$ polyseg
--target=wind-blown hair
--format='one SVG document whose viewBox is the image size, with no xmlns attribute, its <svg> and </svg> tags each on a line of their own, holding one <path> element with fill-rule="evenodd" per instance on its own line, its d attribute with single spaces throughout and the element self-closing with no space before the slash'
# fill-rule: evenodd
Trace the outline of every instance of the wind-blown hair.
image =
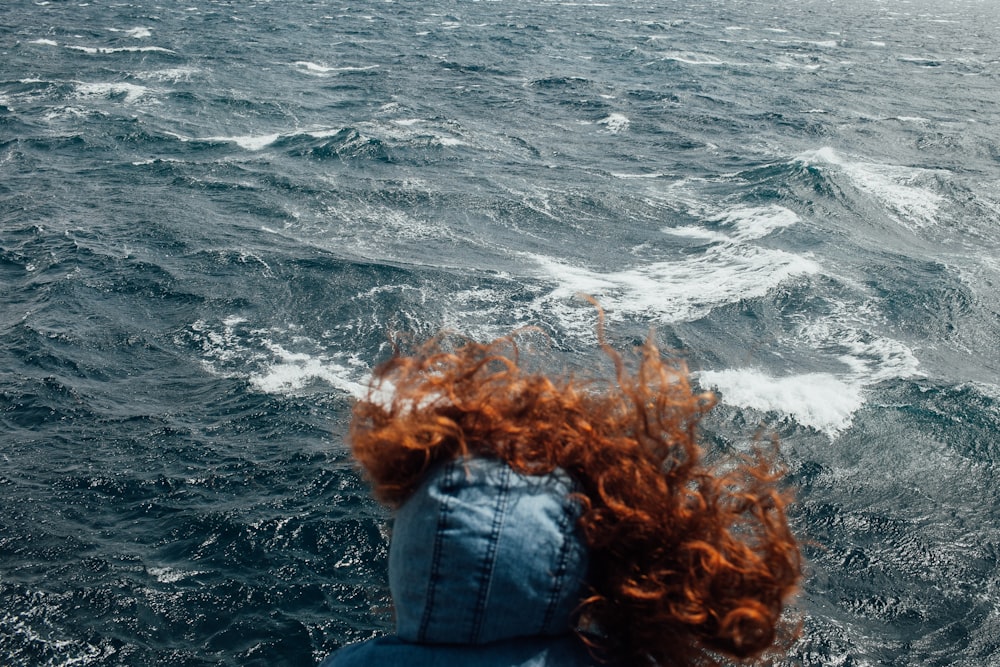
<svg viewBox="0 0 1000 667">
<path fill-rule="evenodd" d="M 618 371 L 614 382 L 555 377 L 523 370 L 513 338 L 502 338 L 488 344 L 467 343 L 449 352 L 440 340 L 431 341 L 409 356 L 395 356 L 376 369 L 367 398 L 355 404 L 349 438 L 354 454 L 373 484 L 375 497 L 394 507 L 408 499 L 431 464 L 463 456 L 498 457 L 523 474 L 545 474 L 560 467 L 577 480 L 583 512 L 578 524 L 590 551 L 591 568 L 577 621 L 580 636 L 598 656 L 625 665 L 717 664 L 720 658 L 754 658 L 769 648 L 788 626 L 781 614 L 801 575 L 800 550 L 786 519 L 787 494 L 780 490 L 775 450 L 757 447 L 755 453 L 709 465 L 697 438 L 698 423 L 715 402 L 713 394 L 693 393 L 683 364 L 665 361 L 650 338 L 631 372 L 616 352 L 605 346 Z"/>
</svg>

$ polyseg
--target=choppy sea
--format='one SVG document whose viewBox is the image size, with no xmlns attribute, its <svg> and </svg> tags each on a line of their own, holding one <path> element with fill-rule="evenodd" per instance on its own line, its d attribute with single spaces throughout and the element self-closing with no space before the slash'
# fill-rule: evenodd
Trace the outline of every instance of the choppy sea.
<svg viewBox="0 0 1000 667">
<path fill-rule="evenodd" d="M 685 358 L 701 386 L 717 390 L 722 402 L 704 427 L 707 441 L 738 450 L 761 432 L 778 434 L 798 497 L 792 521 L 808 544 L 808 574 L 797 604 L 803 635 L 779 665 L 1000 665 L 1000 40 L 1000 5 L 990 0 L 797 0 L 479 1 L 5 0 L 0 8 L 0 665 L 308 665 L 344 643 L 388 632 L 385 512 L 370 500 L 342 442 L 351 404 L 395 333 L 424 337 L 446 328 L 483 341 L 529 324 L 546 333 L 538 347 L 556 369 L 582 369 L 598 363 L 594 308 L 576 295 L 593 294 L 607 311 L 612 343 L 627 351 L 653 327 L 662 347 Z"/>
</svg>

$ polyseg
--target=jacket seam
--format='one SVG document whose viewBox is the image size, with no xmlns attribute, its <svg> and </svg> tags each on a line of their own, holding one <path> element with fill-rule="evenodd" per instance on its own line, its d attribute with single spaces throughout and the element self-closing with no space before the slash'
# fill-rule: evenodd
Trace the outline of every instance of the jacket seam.
<svg viewBox="0 0 1000 667">
<path fill-rule="evenodd" d="M 507 502 L 509 498 L 511 470 L 508 466 L 501 466 L 501 484 L 497 494 L 489 541 L 483 556 L 480 572 L 480 582 L 471 630 L 470 643 L 478 643 L 482 631 L 482 625 L 488 600 L 491 590 L 497 550 L 498 550 L 500 534 L 504 523 Z"/>
<path fill-rule="evenodd" d="M 554 620 L 555 613 L 566 583 L 566 576 L 568 565 L 569 553 L 572 541 L 569 537 L 570 525 L 576 513 L 564 509 L 559 525 L 559 534 L 563 537 L 559 553 L 556 570 L 553 575 L 553 584 L 541 629 L 543 633 L 548 631 Z"/>
<path fill-rule="evenodd" d="M 437 584 L 440 578 L 440 567 L 442 556 L 444 536 L 449 514 L 451 513 L 451 496 L 447 494 L 442 494 L 435 533 L 435 538 L 432 557 L 432 561 L 427 591 L 425 598 L 425 605 L 417 637 L 418 641 L 425 641 L 431 621 Z M 446 466 L 443 479 L 450 479 L 455 467 L 453 462 L 449 462 Z"/>
</svg>

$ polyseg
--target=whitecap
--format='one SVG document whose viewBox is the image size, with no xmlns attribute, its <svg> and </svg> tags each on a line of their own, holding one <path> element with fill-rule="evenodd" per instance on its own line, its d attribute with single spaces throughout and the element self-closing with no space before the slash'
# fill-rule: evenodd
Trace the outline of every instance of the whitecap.
<svg viewBox="0 0 1000 667">
<path fill-rule="evenodd" d="M 773 412 L 824 433 L 832 439 L 852 424 L 855 413 L 865 405 L 867 388 L 887 380 L 921 376 L 920 364 L 912 350 L 900 341 L 874 334 L 865 328 L 878 317 L 869 304 L 853 304 L 839 303 L 826 316 L 808 319 L 795 334 L 794 342 L 818 353 L 830 355 L 844 366 L 841 372 L 812 372 L 777 376 L 756 368 L 738 368 L 702 371 L 695 374 L 706 387 L 718 390 L 724 403 L 765 412 Z"/>
<path fill-rule="evenodd" d="M 431 121 L 415 118 L 392 119 L 387 122 L 364 122 L 357 125 L 358 129 L 371 136 L 375 136 L 382 140 L 393 139 L 409 143 L 416 143 L 422 145 L 452 146 L 469 145 L 467 140 L 452 135 L 456 131 L 455 123 L 443 123 L 444 127 L 434 127 Z"/>
<path fill-rule="evenodd" d="M 744 299 L 761 297 L 787 279 L 819 272 L 819 265 L 810 257 L 748 244 L 779 229 L 795 224 L 799 218 L 791 211 L 778 205 L 758 208 L 736 208 L 708 219 L 722 230 L 696 231 L 690 227 L 668 228 L 663 232 L 707 239 L 715 243 L 699 255 L 648 264 L 620 271 L 600 272 L 543 255 L 529 254 L 546 277 L 558 286 L 543 299 L 547 301 L 564 301 L 583 291 L 597 297 L 612 319 L 629 315 L 646 316 L 667 324 L 700 319 L 717 307 Z"/>
<path fill-rule="evenodd" d="M 190 81 L 192 76 L 199 73 L 199 69 L 194 67 L 186 66 L 185 67 L 169 68 L 137 73 L 136 76 L 143 79 L 149 79 L 174 82 L 183 81 Z"/>
<path fill-rule="evenodd" d="M 301 70 L 319 76 L 331 73 L 366 71 L 379 68 L 379 65 L 330 67 L 309 61 L 297 61 L 292 64 Z"/>
<path fill-rule="evenodd" d="M 52 624 L 51 620 L 59 607 L 59 601 L 49 600 L 50 594 L 38 590 L 29 592 L 31 598 L 25 601 L 28 606 L 15 613 L 8 610 L 0 611 L 0 633 L 4 638 L 6 644 L 20 646 L 23 653 L 27 653 L 39 659 L 43 656 L 47 656 L 47 661 L 34 663 L 67 667 L 74 665 L 91 665 L 109 661 L 118 649 L 105 644 L 93 645 L 81 639 L 69 638 L 60 638 L 61 632 Z"/>
<path fill-rule="evenodd" d="M 613 113 L 606 117 L 596 122 L 600 124 L 607 126 L 608 131 L 613 134 L 617 134 L 628 129 L 630 125 L 630 121 L 625 115 L 618 113 Z"/>
<path fill-rule="evenodd" d="M 27 43 L 32 44 L 54 46 L 58 46 L 58 43 L 56 41 L 48 39 L 40 38 L 41 39 L 32 40 Z"/>
<path fill-rule="evenodd" d="M 685 64 L 694 65 L 718 66 L 732 64 L 703 54 L 698 54 L 686 52 L 682 53 L 678 52 L 669 52 L 661 56 L 663 60 L 669 60 Z"/>
<path fill-rule="evenodd" d="M 320 139 L 329 138 L 337 135 L 344 131 L 345 128 L 341 127 L 331 128 L 310 130 L 305 132 L 308 136 Z"/>
<path fill-rule="evenodd" d="M 948 174 L 947 170 L 933 170 L 884 164 L 847 160 L 830 147 L 824 147 L 800 154 L 794 159 L 808 165 L 832 165 L 847 177 L 855 188 L 869 194 L 885 206 L 893 217 L 904 226 L 912 229 L 935 224 L 939 209 L 946 197 L 914 183 L 923 177 Z"/>
<path fill-rule="evenodd" d="M 652 179 L 664 177 L 665 174 L 658 172 L 634 174 L 626 173 L 612 172 L 611 174 L 614 178 L 625 179 Z"/>
<path fill-rule="evenodd" d="M 358 377 L 358 370 L 345 367 L 324 356 L 290 352 L 280 345 L 272 343 L 268 346 L 278 359 L 262 371 L 251 375 L 249 379 L 250 385 L 257 390 L 269 394 L 287 394 L 301 391 L 318 380 L 343 391 L 356 398 L 360 398 L 366 395 L 368 391 L 367 377 Z"/>
<path fill-rule="evenodd" d="M 708 218 L 710 222 L 733 228 L 732 240 L 739 241 L 745 241 L 763 238 L 780 229 L 790 227 L 798 223 L 800 219 L 797 214 L 785 207 L 778 205 L 772 205 L 763 207 L 741 207 L 730 209 L 714 217 Z"/>
<path fill-rule="evenodd" d="M 720 393 L 721 400 L 725 403 L 752 409 L 765 413 L 773 412 L 794 418 L 798 423 L 825 433 L 832 438 L 852 423 L 854 413 L 865 404 L 859 383 L 845 381 L 829 373 L 812 373 L 776 377 L 758 369 L 744 368 L 718 371 L 703 371 L 694 374 L 701 384 Z"/>
<path fill-rule="evenodd" d="M 193 342 L 201 349 L 203 366 L 208 373 L 244 378 L 253 390 L 269 394 L 296 394 L 322 383 L 356 398 L 367 394 L 370 377 L 369 367 L 354 356 L 344 353 L 329 352 L 323 343 L 303 335 L 297 327 L 262 329 L 253 328 L 245 318 L 235 315 L 224 318 L 220 324 L 199 320 L 190 325 L 188 331 L 178 336 L 180 342 Z M 260 262 L 266 270 L 267 264 Z"/>
<path fill-rule="evenodd" d="M 717 243 L 723 243 L 729 240 L 729 237 L 724 233 L 698 226 L 680 226 L 664 228 L 662 232 L 671 235 Z"/>
<path fill-rule="evenodd" d="M 813 318 L 801 325 L 797 332 L 797 338 L 805 343 L 812 349 L 831 353 L 848 368 L 844 376 L 863 385 L 871 385 L 889 379 L 916 377 L 922 375 L 919 362 L 912 350 L 900 341 L 874 334 L 868 330 L 878 316 L 875 308 L 868 304 L 853 304 L 837 303 L 827 316 Z"/>
<path fill-rule="evenodd" d="M 195 570 L 189 571 L 178 570 L 168 567 L 152 567 L 147 570 L 158 582 L 172 584 L 190 577 L 204 574 L 204 572 Z"/>
<path fill-rule="evenodd" d="M 96 83 L 77 83 L 76 88 L 76 96 L 83 98 L 106 98 L 123 94 L 125 104 L 132 104 L 147 95 L 149 91 L 147 87 L 129 83 L 119 82 L 109 83 L 100 82 Z"/>
<path fill-rule="evenodd" d="M 110 54 L 126 52 L 136 52 L 140 53 L 147 52 L 158 52 L 176 55 L 175 51 L 161 47 L 154 46 L 132 47 L 91 47 L 76 45 L 67 45 L 66 48 L 83 52 L 89 54 Z"/>
<path fill-rule="evenodd" d="M 229 137 L 223 136 L 216 136 L 201 138 L 197 141 L 234 143 L 246 150 L 253 151 L 258 151 L 270 145 L 280 138 L 280 133 L 278 133 L 263 135 L 253 135 L 233 136 Z"/>
<path fill-rule="evenodd" d="M 128 37 L 136 39 L 142 39 L 151 36 L 151 28 L 145 27 L 134 27 L 136 28 L 126 29 L 109 28 L 109 32 L 123 33 Z"/>
</svg>

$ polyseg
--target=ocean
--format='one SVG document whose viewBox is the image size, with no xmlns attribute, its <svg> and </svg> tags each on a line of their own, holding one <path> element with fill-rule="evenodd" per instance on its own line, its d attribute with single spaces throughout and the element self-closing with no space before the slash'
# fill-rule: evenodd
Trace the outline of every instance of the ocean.
<svg viewBox="0 0 1000 667">
<path fill-rule="evenodd" d="M 703 425 L 706 444 L 740 452 L 758 437 L 778 436 L 797 498 L 790 518 L 807 546 L 807 574 L 795 606 L 802 636 L 774 665 L 1000 665 L 1000 41 L 1000 5 L 989 0 L 805 0 L 469 1 L 5 0 L 0 13 L 0 665 L 310 665 L 341 645 L 391 631 L 386 575 L 388 513 L 372 501 L 343 444 L 351 406 L 394 338 L 420 339 L 446 329 L 483 342 L 522 328 L 553 373 L 604 369 L 590 293 L 607 312 L 609 342 L 627 353 L 652 330 L 663 349 L 684 359 L 701 387 L 717 391 L 721 403 Z"/>
</svg>

